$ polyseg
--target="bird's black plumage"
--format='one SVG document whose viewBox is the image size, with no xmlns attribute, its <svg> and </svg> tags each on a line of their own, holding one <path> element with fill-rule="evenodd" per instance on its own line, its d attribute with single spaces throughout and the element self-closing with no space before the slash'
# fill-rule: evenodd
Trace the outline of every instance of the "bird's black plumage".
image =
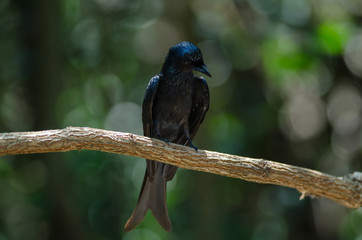
<svg viewBox="0 0 362 240">
<path fill-rule="evenodd" d="M 194 75 L 192 71 L 199 71 L 211 77 L 203 61 L 201 51 L 194 44 L 187 42 L 182 42 L 170 48 L 160 73 L 152 78 L 148 84 L 143 103 L 142 116 L 144 135 L 150 137 L 157 138 L 166 141 L 190 146 L 198 150 L 191 142 L 204 118 L 209 106 L 209 90 L 205 79 Z M 125 231 L 131 231 L 142 221 L 149 208 L 158 222 L 166 231 L 170 231 L 172 226 L 168 214 L 166 199 L 166 182 L 172 180 L 178 167 L 150 160 L 146 160 L 147 166 L 141 190 L 136 208 L 127 222 L 125 226 Z"/>
</svg>

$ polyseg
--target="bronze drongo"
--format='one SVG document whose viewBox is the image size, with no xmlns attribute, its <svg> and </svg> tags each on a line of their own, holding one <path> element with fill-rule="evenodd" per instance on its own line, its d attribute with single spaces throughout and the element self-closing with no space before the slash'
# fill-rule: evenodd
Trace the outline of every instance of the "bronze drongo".
<svg viewBox="0 0 362 240">
<path fill-rule="evenodd" d="M 148 84 L 143 103 L 142 114 L 144 136 L 160 139 L 169 142 L 190 146 L 197 150 L 192 141 L 209 107 L 209 90 L 205 78 L 193 75 L 193 71 L 198 71 L 211 77 L 203 61 L 202 54 L 198 47 L 188 42 L 182 42 L 170 48 L 160 73 L 152 78 Z M 141 222 L 149 208 L 159 224 L 167 231 L 170 231 L 172 227 L 168 214 L 166 199 L 166 182 L 171 180 L 176 173 L 177 167 L 151 160 L 146 160 L 147 165 L 145 175 L 136 207 L 125 226 L 125 231 L 131 231 Z"/>
</svg>

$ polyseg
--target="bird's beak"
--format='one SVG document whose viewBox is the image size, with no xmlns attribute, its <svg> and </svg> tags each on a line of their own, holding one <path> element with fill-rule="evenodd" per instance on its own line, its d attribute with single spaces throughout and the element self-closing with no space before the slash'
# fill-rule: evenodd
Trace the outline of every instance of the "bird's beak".
<svg viewBox="0 0 362 240">
<path fill-rule="evenodd" d="M 195 70 L 205 74 L 206 75 L 210 77 L 212 77 L 212 76 L 208 70 L 205 64 L 202 64 L 201 67 L 196 67 L 194 68 Z"/>
</svg>

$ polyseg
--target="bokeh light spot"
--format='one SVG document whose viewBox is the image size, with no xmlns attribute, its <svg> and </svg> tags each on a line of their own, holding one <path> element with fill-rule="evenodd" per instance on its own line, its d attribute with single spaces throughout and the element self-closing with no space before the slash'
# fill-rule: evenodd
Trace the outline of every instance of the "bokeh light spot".
<svg viewBox="0 0 362 240">
<path fill-rule="evenodd" d="M 141 107 L 135 103 L 129 102 L 123 102 L 116 105 L 112 107 L 107 115 L 104 125 L 105 125 L 105 129 L 117 131 L 128 132 L 136 134 L 142 135 L 142 124 Z"/>
<path fill-rule="evenodd" d="M 318 97 L 314 96 L 309 96 L 305 94 L 300 93 L 299 95 L 291 96 L 282 112 L 281 119 L 280 123 L 284 134 L 292 140 L 306 140 L 311 138 L 315 136 L 321 132 L 325 126 L 326 122 L 326 119 L 324 111 L 324 105 L 322 101 Z"/>
<path fill-rule="evenodd" d="M 211 86 L 217 86 L 222 84 L 226 82 L 231 74 L 232 66 L 230 62 L 224 55 L 216 41 L 208 41 L 204 41 L 198 44 L 199 48 L 202 50 L 203 54 L 204 61 L 207 66 L 213 77 L 207 79 L 208 85 Z"/>
<path fill-rule="evenodd" d="M 260 57 L 260 51 L 259 46 L 248 37 L 241 29 L 237 28 L 229 27 L 224 30 L 220 38 L 221 42 L 221 46 L 226 55 L 233 64 L 234 67 L 240 70 L 247 70 L 252 68 L 256 66 L 259 61 Z"/>
<path fill-rule="evenodd" d="M 282 19 L 287 23 L 292 25 L 299 26 L 305 25 L 308 21 L 311 14 L 311 8 L 309 2 L 305 0 L 284 0 L 282 4 L 281 13 Z"/>
<path fill-rule="evenodd" d="M 73 29 L 71 35 L 71 42 L 73 46 L 75 53 L 72 59 L 71 58 L 71 63 L 76 67 L 81 67 L 85 64 L 87 66 L 94 67 L 100 62 L 101 58 L 100 43 L 101 45 L 101 37 L 99 28 L 98 23 L 94 18 L 88 18 L 90 19 L 85 19 L 79 22 Z"/>
<path fill-rule="evenodd" d="M 183 40 L 180 31 L 177 27 L 168 22 L 160 20 L 157 20 L 152 23 L 147 25 L 140 29 L 135 36 L 134 44 L 134 48 L 137 55 L 141 60 L 151 65 L 160 64 L 164 61 L 165 56 L 169 48 L 174 45 Z"/>
<path fill-rule="evenodd" d="M 347 66 L 351 71 L 353 73 L 358 77 L 362 77 L 362 31 L 359 31 L 359 32 L 352 36 L 348 43 L 347 44 L 344 54 L 344 59 L 347 65 Z"/>
<path fill-rule="evenodd" d="M 350 85 L 344 84 L 336 87 L 331 93 L 328 100 L 327 106 L 328 118 L 331 123 L 333 130 L 342 135 L 347 135 L 355 132 L 361 127 L 362 113 L 362 97 L 358 90 Z"/>
<path fill-rule="evenodd" d="M 346 43 L 350 36 L 351 32 L 351 27 L 349 23 L 340 22 L 336 23 L 325 22 L 325 23 L 320 24 L 317 30 L 317 35 L 318 41 L 321 47 L 321 50 L 326 53 L 332 55 L 336 55 L 341 53 L 344 49 Z"/>
</svg>

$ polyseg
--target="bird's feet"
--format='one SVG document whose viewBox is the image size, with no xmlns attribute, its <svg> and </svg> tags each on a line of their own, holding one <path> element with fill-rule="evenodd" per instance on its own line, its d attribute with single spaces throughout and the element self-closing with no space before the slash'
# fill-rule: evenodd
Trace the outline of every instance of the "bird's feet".
<svg viewBox="0 0 362 240">
<path fill-rule="evenodd" d="M 195 149 L 196 153 L 198 151 L 198 147 L 194 145 L 193 144 L 190 139 L 191 138 L 188 138 L 188 142 L 190 147 L 194 149 Z"/>
<path fill-rule="evenodd" d="M 168 139 L 160 137 L 159 135 L 157 138 L 162 141 L 163 141 L 168 144 L 172 143 L 168 140 Z"/>
</svg>

